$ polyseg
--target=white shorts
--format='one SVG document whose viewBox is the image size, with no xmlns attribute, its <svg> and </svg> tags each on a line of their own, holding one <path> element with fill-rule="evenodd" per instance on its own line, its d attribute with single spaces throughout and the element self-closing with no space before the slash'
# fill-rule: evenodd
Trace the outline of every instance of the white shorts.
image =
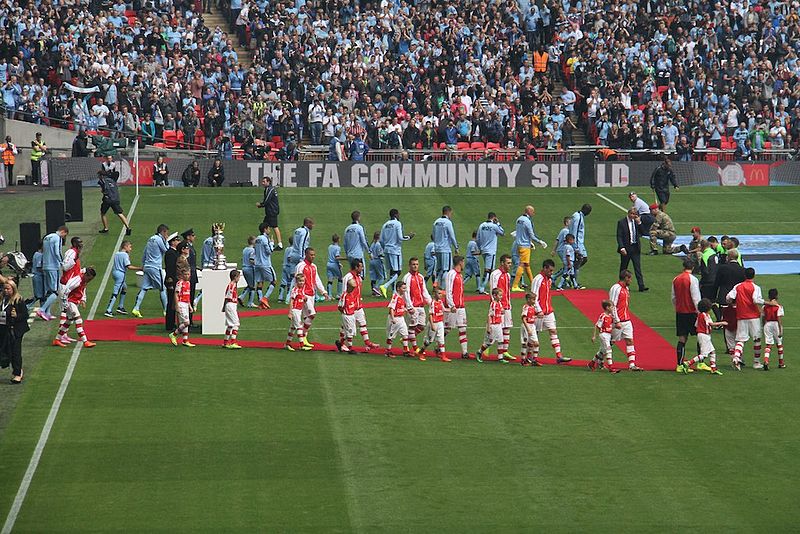
<svg viewBox="0 0 800 534">
<path fill-rule="evenodd" d="M 700 356 L 704 358 L 709 356 L 710 354 L 715 353 L 715 349 L 713 345 L 712 337 L 708 334 L 702 333 L 698 333 L 697 338 L 700 350 Z"/>
<path fill-rule="evenodd" d="M 293 329 L 297 329 L 301 327 L 303 323 L 302 316 L 303 310 L 291 309 L 290 312 L 290 324 Z"/>
<path fill-rule="evenodd" d="M 426 341 L 429 343 L 435 341 L 440 345 L 443 345 L 445 341 L 445 329 L 444 322 L 435 322 L 428 325 L 429 330 Z"/>
<path fill-rule="evenodd" d="M 387 320 L 387 339 L 392 340 L 399 334 L 402 340 L 408 337 L 408 329 L 405 321 L 403 317 L 397 317 L 389 316 Z"/>
<path fill-rule="evenodd" d="M 316 316 L 315 303 L 315 295 L 307 296 L 303 308 L 303 317 Z"/>
<path fill-rule="evenodd" d="M 467 325 L 466 308 L 456 308 L 456 312 L 445 312 L 445 323 L 448 328 L 453 328 L 466 327 Z"/>
<path fill-rule="evenodd" d="M 356 324 L 361 327 L 366 326 L 366 319 L 365 314 L 363 308 L 355 311 L 353 315 Z"/>
<path fill-rule="evenodd" d="M 421 326 L 425 327 L 426 321 L 426 315 L 424 306 L 420 307 L 415 307 L 409 308 L 408 327 Z"/>
<path fill-rule="evenodd" d="M 508 309 L 503 311 L 503 321 L 501 325 L 500 324 L 501 328 L 507 328 L 509 329 L 513 327 L 513 323 L 512 310 Z"/>
<path fill-rule="evenodd" d="M 521 326 L 520 333 L 520 339 L 523 346 L 527 345 L 530 341 L 532 343 L 534 342 L 538 343 L 538 336 L 537 332 L 536 323 L 528 323 L 523 321 Z"/>
<path fill-rule="evenodd" d="M 775 321 L 769 321 L 764 324 L 763 332 L 764 330 L 764 339 L 766 344 L 769 345 L 775 344 L 782 345 L 782 337 L 780 334 L 779 322 Z"/>
<path fill-rule="evenodd" d="M 761 322 L 759 318 L 755 318 L 753 319 L 739 319 L 737 322 L 737 327 L 735 339 L 736 342 L 745 342 L 751 338 L 754 340 L 760 340 L 761 336 Z"/>
<path fill-rule="evenodd" d="M 341 316 L 341 324 L 344 335 L 348 338 L 353 338 L 356 333 L 356 325 L 355 314 L 349 315 L 342 313 Z"/>
<path fill-rule="evenodd" d="M 180 324 L 185 324 L 190 322 L 189 315 L 189 304 L 184 302 L 179 302 L 177 308 L 177 322 Z"/>
<path fill-rule="evenodd" d="M 620 329 L 614 328 L 611 335 L 612 341 L 618 341 L 622 339 L 633 339 L 633 327 L 631 321 L 624 321 L 620 323 Z"/>
<path fill-rule="evenodd" d="M 225 322 L 226 328 L 238 328 L 240 324 L 237 307 L 237 303 L 231 302 L 227 302 L 225 305 Z"/>
<path fill-rule="evenodd" d="M 484 344 L 488 346 L 494 343 L 499 345 L 503 343 L 503 324 L 489 324 L 486 332 Z"/>
<path fill-rule="evenodd" d="M 537 318 L 536 321 L 536 330 L 539 332 L 546 330 L 556 329 L 556 319 L 553 311 L 543 317 Z"/>
<path fill-rule="evenodd" d="M 80 318 L 81 316 L 78 304 L 70 301 L 67 301 L 64 306 L 64 310 L 68 319 L 72 321 Z"/>
<path fill-rule="evenodd" d="M 611 339 L 612 341 L 612 333 L 602 332 L 599 335 L 600 346 L 600 350 L 605 353 L 612 350 Z"/>
</svg>

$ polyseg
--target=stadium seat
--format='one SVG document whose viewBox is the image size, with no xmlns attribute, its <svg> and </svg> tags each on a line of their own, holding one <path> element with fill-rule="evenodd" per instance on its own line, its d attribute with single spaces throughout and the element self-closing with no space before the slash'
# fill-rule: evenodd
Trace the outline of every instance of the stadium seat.
<svg viewBox="0 0 800 534">
<path fill-rule="evenodd" d="M 482 142 L 473 142 L 470 144 L 470 148 L 474 150 L 483 150 L 486 148 L 484 143 Z"/>
<path fill-rule="evenodd" d="M 167 148 L 177 148 L 177 134 L 175 130 L 163 130 L 164 143 Z"/>
<path fill-rule="evenodd" d="M 500 149 L 500 145 L 499 143 L 491 142 L 487 142 L 486 147 L 487 149 L 492 150 L 496 150 Z"/>
<path fill-rule="evenodd" d="M 161 142 L 157 142 L 152 145 L 154 148 L 158 148 L 165 149 L 167 148 L 166 144 Z"/>
<path fill-rule="evenodd" d="M 470 143 L 468 142 L 458 142 L 457 145 L 457 149 L 460 150 L 466 150 L 470 149 Z"/>
</svg>

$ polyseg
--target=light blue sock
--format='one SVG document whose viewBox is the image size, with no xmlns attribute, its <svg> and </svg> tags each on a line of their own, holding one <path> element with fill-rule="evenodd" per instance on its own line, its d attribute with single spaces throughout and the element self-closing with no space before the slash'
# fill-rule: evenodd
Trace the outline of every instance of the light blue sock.
<svg viewBox="0 0 800 534">
<path fill-rule="evenodd" d="M 163 311 L 166 312 L 167 306 L 167 298 L 166 289 L 162 289 L 160 293 L 160 297 Z"/>
<path fill-rule="evenodd" d="M 249 297 L 248 306 L 252 306 L 253 305 L 256 293 L 255 288 L 247 288 L 248 294 L 249 292 Z"/>
<path fill-rule="evenodd" d="M 275 286 L 271 284 L 267 287 L 266 293 L 265 291 L 264 296 L 267 298 L 269 298 L 273 292 L 275 288 Z"/>
<path fill-rule="evenodd" d="M 388 288 L 391 286 L 393 290 L 394 289 L 394 285 L 398 277 L 398 275 L 397 274 L 393 274 L 386 282 L 382 284 L 384 286 Z"/>
<path fill-rule="evenodd" d="M 139 310 L 142 303 L 147 290 L 141 289 L 137 295 L 137 296 L 134 307 L 135 310 Z"/>
<path fill-rule="evenodd" d="M 124 309 L 124 303 L 127 291 L 122 291 L 120 295 L 119 294 L 118 308 Z"/>
</svg>

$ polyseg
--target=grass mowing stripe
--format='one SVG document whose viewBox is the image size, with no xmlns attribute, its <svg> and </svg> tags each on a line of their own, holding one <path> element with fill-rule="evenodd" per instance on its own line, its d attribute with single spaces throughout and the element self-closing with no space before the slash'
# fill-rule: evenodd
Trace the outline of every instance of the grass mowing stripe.
<svg viewBox="0 0 800 534">
<path fill-rule="evenodd" d="M 627 213 L 628 210 L 619 204 L 610 199 L 604 195 L 600 193 L 596 193 L 596 195 L 614 206 Z"/>
<path fill-rule="evenodd" d="M 12 505 L 2 529 L 0 533 L 5 534 L 11 533 L 34 476 L 67 389 L 69 385 L 82 349 L 82 343 L 77 343 L 74 349 L 39 438 Z M 86 320 L 93 320 L 99 303 L 113 267 L 114 255 L 119 248 L 125 236 L 125 227 L 123 226 L 114 249 L 112 253 L 102 280 L 89 313 Z M 135 196 L 128 214 L 129 224 L 134 213 L 139 197 Z"/>
<path fill-rule="evenodd" d="M 331 385 L 322 358 L 326 356 L 316 355 L 317 367 L 324 398 L 324 408 L 327 413 L 336 452 L 342 472 L 342 479 L 344 485 L 347 517 L 354 533 L 363 532 L 361 517 L 357 508 L 353 477 L 355 469 L 346 452 L 342 437 L 343 433 L 339 416 L 335 411 L 335 403 Z"/>
</svg>

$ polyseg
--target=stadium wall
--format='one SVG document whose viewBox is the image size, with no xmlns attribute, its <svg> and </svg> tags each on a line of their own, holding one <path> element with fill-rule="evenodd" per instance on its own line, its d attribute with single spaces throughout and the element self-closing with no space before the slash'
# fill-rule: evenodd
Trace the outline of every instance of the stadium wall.
<svg viewBox="0 0 800 534">
<path fill-rule="evenodd" d="M 578 162 L 404 162 L 286 162 L 227 160 L 222 162 L 225 169 L 225 184 L 258 185 L 262 177 L 271 177 L 274 183 L 283 187 L 310 187 L 321 188 L 354 187 L 394 188 L 455 187 L 506 188 L 512 187 L 553 188 L 577 188 L 580 175 Z M 746 186 L 800 185 L 800 162 L 750 163 L 708 162 L 674 162 L 673 167 L 680 186 L 705 185 Z M 638 187 L 649 186 L 650 175 L 661 163 L 655 162 L 598 162 L 593 166 L 598 187 Z M 60 158 L 47 161 L 45 173 L 51 186 L 61 186 L 66 179 L 78 179 L 88 182 L 95 182 L 101 161 L 94 158 Z M 213 160 L 167 159 L 171 182 L 180 182 L 183 171 L 194 161 L 199 161 L 201 172 L 201 185 L 207 185 L 206 177 Z M 135 182 L 134 161 L 127 159 L 119 159 L 120 184 L 131 185 Z M 153 160 L 139 160 L 140 185 L 152 185 Z"/>
</svg>

